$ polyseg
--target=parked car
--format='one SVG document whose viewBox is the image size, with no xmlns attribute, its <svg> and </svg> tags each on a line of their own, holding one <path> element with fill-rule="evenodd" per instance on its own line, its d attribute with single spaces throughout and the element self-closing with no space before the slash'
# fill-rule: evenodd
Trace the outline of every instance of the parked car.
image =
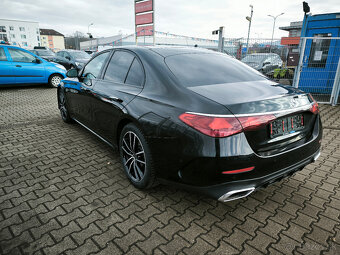
<svg viewBox="0 0 340 255">
<path fill-rule="evenodd" d="M 278 68 L 282 68 L 283 63 L 279 55 L 274 53 L 253 53 L 255 54 L 250 54 L 243 58 L 241 61 L 246 64 L 258 71 L 259 71 L 264 74 L 267 74 L 271 72 L 275 69 Z"/>
<path fill-rule="evenodd" d="M 32 49 L 34 50 L 29 50 L 33 53 L 48 61 L 55 61 L 56 56 L 55 53 L 50 50 L 46 49 Z"/>
<path fill-rule="evenodd" d="M 0 45 L 0 85 L 39 84 L 48 84 L 51 86 L 56 87 L 60 82 L 60 81 L 66 77 L 66 69 L 62 66 L 56 63 L 49 62 L 38 56 L 24 49 L 14 46 Z"/>
<path fill-rule="evenodd" d="M 322 136 L 322 127 L 317 104 L 310 95 L 292 87 L 281 85 L 269 80 L 265 76 L 237 60 L 224 54 L 197 48 L 145 47 L 133 46 L 106 50 L 99 53 L 90 60 L 80 73 L 75 69 L 68 70 L 68 78 L 62 81 L 58 88 L 58 104 L 62 119 L 67 123 L 75 121 L 90 131 L 111 146 L 118 148 L 124 171 L 134 186 L 142 189 L 152 187 L 158 182 L 175 185 L 207 194 L 222 201 L 228 201 L 247 196 L 260 187 L 266 186 L 290 175 L 316 160 L 320 154 L 320 144 Z"/>
<path fill-rule="evenodd" d="M 91 57 L 90 55 L 83 51 L 75 50 L 62 50 L 58 52 L 57 51 L 55 62 L 56 62 L 62 65 L 67 69 L 76 68 L 80 70 L 88 61 Z"/>
</svg>

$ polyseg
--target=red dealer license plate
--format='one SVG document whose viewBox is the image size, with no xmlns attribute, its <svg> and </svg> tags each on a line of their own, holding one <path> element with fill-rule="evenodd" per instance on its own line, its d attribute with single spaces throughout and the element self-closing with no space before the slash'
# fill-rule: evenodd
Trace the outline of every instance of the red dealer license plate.
<svg viewBox="0 0 340 255">
<path fill-rule="evenodd" d="M 300 115 L 289 116 L 291 117 L 286 117 L 275 120 L 269 124 L 270 136 L 272 138 L 274 138 L 283 135 L 295 133 L 295 132 L 304 128 L 304 119 L 302 114 L 298 114 Z"/>
</svg>

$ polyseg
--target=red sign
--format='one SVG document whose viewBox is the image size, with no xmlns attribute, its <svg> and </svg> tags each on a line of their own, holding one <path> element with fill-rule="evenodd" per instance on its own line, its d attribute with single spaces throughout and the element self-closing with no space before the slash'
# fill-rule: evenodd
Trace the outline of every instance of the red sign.
<svg viewBox="0 0 340 255">
<path fill-rule="evenodd" d="M 140 2 L 136 2 L 135 5 L 135 13 L 140 13 L 150 11 L 154 10 L 153 9 L 153 5 L 152 0 L 148 0 L 150 1 Z"/>
<path fill-rule="evenodd" d="M 137 36 L 152 36 L 153 34 L 153 29 L 154 31 L 153 25 L 149 25 L 151 26 L 146 26 L 138 27 L 136 28 Z"/>
<path fill-rule="evenodd" d="M 153 23 L 153 13 L 148 13 L 146 14 L 136 15 L 136 25 L 140 25 L 145 24 Z"/>
</svg>

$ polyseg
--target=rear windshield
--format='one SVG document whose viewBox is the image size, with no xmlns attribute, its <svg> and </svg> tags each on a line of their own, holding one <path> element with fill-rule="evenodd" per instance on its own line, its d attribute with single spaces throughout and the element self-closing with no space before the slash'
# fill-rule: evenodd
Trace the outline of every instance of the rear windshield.
<svg viewBox="0 0 340 255">
<path fill-rule="evenodd" d="M 188 87 L 216 84 L 229 83 L 265 80 L 267 78 L 250 67 L 233 58 L 222 54 L 196 53 L 191 54 L 183 54 L 170 56 L 165 58 L 165 61 L 169 68 L 178 79 L 181 85 Z"/>
</svg>

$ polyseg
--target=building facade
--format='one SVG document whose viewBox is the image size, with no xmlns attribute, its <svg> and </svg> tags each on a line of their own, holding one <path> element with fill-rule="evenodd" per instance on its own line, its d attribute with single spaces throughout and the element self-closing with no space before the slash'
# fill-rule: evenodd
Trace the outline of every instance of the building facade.
<svg viewBox="0 0 340 255">
<path fill-rule="evenodd" d="M 57 51 L 65 49 L 65 42 L 64 35 L 52 29 L 40 29 L 41 45 L 51 49 L 55 51 Z"/>
<path fill-rule="evenodd" d="M 40 38 L 39 23 L 37 22 L 16 20 L 0 19 L 0 41 L 10 42 L 10 44 L 29 49 L 33 48 L 35 46 L 40 46 Z"/>
</svg>

